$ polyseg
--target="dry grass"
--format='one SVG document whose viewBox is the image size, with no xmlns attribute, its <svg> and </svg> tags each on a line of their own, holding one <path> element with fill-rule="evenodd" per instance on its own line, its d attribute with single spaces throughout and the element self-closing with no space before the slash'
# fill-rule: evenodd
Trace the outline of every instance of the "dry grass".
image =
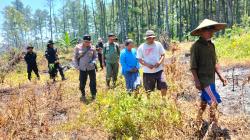
<svg viewBox="0 0 250 140">
<path fill-rule="evenodd" d="M 98 92 L 97 101 L 87 104 L 80 103 L 80 93 L 78 89 L 78 72 L 72 68 L 66 72 L 67 81 L 54 84 L 50 82 L 46 73 L 42 73 L 40 81 L 33 80 L 32 82 L 28 82 L 24 76 L 26 71 L 24 62 L 19 64 L 20 69 L 17 69 L 6 76 L 5 84 L 0 85 L 0 138 L 5 139 L 108 139 L 112 134 L 105 127 L 104 120 L 100 120 L 100 112 L 109 107 L 110 100 L 115 100 L 124 88 L 124 83 L 123 78 L 119 77 L 119 87 L 115 90 L 106 90 L 105 83 L 104 72 L 98 72 L 97 76 L 98 88 Z M 176 47 L 172 53 L 168 55 L 168 62 L 165 68 L 165 72 L 169 87 L 168 93 L 173 97 L 174 102 L 168 101 L 174 108 L 172 109 L 180 111 L 181 119 L 177 125 L 173 125 L 167 118 L 171 112 L 163 111 L 159 120 L 151 118 L 147 120 L 152 123 L 145 123 L 139 129 L 146 130 L 150 129 L 152 131 L 143 131 L 139 139 L 198 139 L 194 125 L 196 113 L 198 108 L 198 93 L 193 84 L 191 75 L 189 71 L 189 64 L 183 61 L 184 54 L 188 52 L 190 43 L 185 43 Z M 248 138 L 249 126 L 249 118 L 246 116 L 220 116 L 220 126 L 227 128 L 232 139 Z M 163 105 L 159 102 L 159 94 L 153 94 L 151 101 L 153 105 L 151 109 L 158 108 Z M 39 57 L 39 62 L 40 70 L 45 72 L 47 65 L 42 57 Z M 142 92 L 142 103 L 147 103 L 146 94 Z M 88 83 L 86 87 L 88 94 L 89 92 Z M 146 111 L 151 112 L 146 107 L 145 108 Z M 206 111 L 205 116 L 209 116 Z M 147 125 L 153 123 L 155 125 Z"/>
</svg>

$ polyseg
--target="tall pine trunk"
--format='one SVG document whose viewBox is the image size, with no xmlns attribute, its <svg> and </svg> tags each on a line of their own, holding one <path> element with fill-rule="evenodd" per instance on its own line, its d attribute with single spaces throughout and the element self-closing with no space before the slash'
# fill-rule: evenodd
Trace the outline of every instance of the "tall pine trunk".
<svg viewBox="0 0 250 140">
<path fill-rule="evenodd" d="M 233 23 L 233 8 L 232 10 L 233 6 L 232 8 L 233 4 L 232 6 L 232 0 L 225 0 L 227 5 L 228 21 L 229 28 L 230 27 L 232 27 Z"/>
<path fill-rule="evenodd" d="M 169 25 L 169 19 L 168 6 L 168 0 L 164 0 L 166 1 L 166 32 L 168 36 L 170 36 Z"/>
</svg>

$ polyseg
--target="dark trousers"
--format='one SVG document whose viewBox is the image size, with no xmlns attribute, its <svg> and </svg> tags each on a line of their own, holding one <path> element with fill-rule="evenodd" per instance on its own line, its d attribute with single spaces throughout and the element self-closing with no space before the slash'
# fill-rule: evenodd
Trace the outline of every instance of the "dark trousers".
<svg viewBox="0 0 250 140">
<path fill-rule="evenodd" d="M 82 96 L 85 96 L 85 88 L 88 76 L 89 76 L 90 82 L 89 87 L 90 85 L 90 90 L 93 98 L 94 96 L 95 98 L 97 90 L 96 87 L 96 72 L 95 70 L 85 71 L 81 71 L 80 69 L 79 81 L 80 79 L 80 89 L 82 93 Z"/>
<path fill-rule="evenodd" d="M 103 70 L 103 66 L 102 55 L 101 53 L 98 53 L 98 59 L 100 63 L 100 66 Z"/>
<path fill-rule="evenodd" d="M 31 80 L 31 74 L 33 70 L 37 77 L 40 77 L 38 71 L 37 65 L 28 65 L 27 67 L 28 79 Z"/>
<path fill-rule="evenodd" d="M 63 69 L 61 65 L 59 64 L 61 63 L 55 63 L 53 68 L 52 69 L 49 65 L 49 70 L 50 78 L 54 79 L 56 76 L 59 69 L 59 72 L 62 78 L 65 78 L 63 71 Z"/>
</svg>

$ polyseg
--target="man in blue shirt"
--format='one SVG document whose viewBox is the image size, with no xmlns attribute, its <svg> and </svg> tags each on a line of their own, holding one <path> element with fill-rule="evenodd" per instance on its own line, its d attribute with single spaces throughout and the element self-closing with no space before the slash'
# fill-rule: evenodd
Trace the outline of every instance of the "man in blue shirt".
<svg viewBox="0 0 250 140">
<path fill-rule="evenodd" d="M 120 61 L 122 68 L 122 74 L 124 75 L 126 82 L 126 87 L 129 93 L 137 89 L 140 84 L 139 66 L 139 62 L 137 58 L 136 57 L 136 50 L 134 47 L 133 40 L 129 39 L 125 41 L 125 46 L 127 47 L 123 49 L 120 55 Z"/>
</svg>

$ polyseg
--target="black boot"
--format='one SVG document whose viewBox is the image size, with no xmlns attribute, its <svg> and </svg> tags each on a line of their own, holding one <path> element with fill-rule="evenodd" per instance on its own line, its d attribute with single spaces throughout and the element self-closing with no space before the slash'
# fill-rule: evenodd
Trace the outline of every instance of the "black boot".
<svg viewBox="0 0 250 140">
<path fill-rule="evenodd" d="M 87 100 L 85 96 L 83 96 L 80 98 L 80 102 L 81 101 L 85 103 L 87 102 Z"/>
<path fill-rule="evenodd" d="M 106 85 L 109 90 L 110 88 L 110 80 L 106 80 Z"/>
<path fill-rule="evenodd" d="M 67 80 L 63 75 L 62 80 L 63 81 Z"/>
</svg>

